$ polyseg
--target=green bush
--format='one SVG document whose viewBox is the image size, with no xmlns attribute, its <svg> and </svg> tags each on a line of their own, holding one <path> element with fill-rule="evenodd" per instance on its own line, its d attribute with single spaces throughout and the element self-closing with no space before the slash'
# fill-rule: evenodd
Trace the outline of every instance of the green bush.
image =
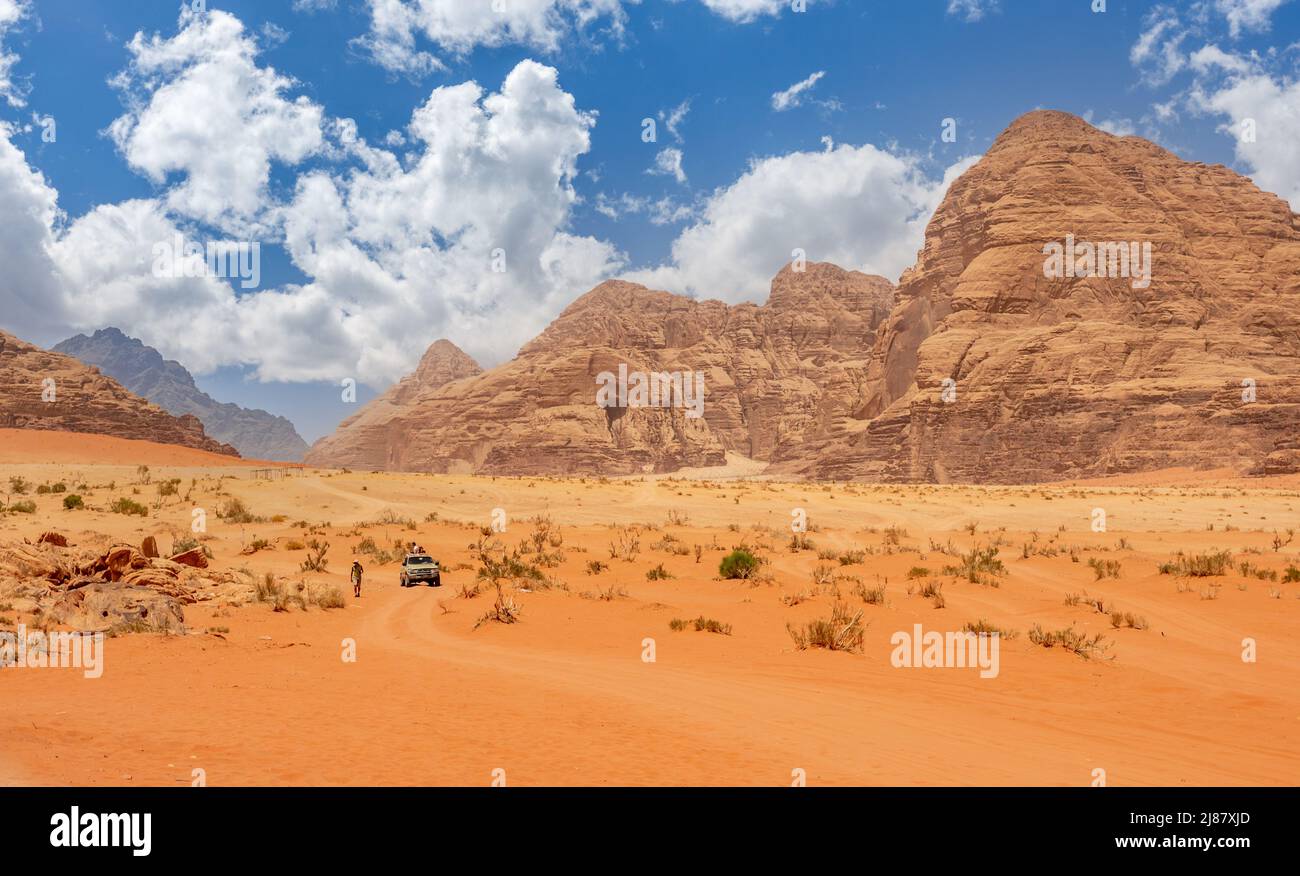
<svg viewBox="0 0 1300 876">
<path fill-rule="evenodd" d="M 120 497 L 110 506 L 110 510 L 115 513 L 130 515 L 148 516 L 148 510 L 146 506 L 127 497 Z"/>
<path fill-rule="evenodd" d="M 735 549 L 721 561 L 719 569 L 721 577 L 725 579 L 749 579 L 757 572 L 759 565 L 759 560 L 754 554 L 742 549 Z"/>
<path fill-rule="evenodd" d="M 1232 570 L 1232 556 L 1227 550 L 1209 552 L 1188 556 L 1181 552 L 1171 561 L 1159 564 L 1159 574 L 1191 577 L 1224 576 Z"/>
<path fill-rule="evenodd" d="M 77 494 L 69 494 L 63 498 L 63 507 L 67 510 L 76 510 L 84 508 L 84 503 L 82 497 Z"/>
</svg>

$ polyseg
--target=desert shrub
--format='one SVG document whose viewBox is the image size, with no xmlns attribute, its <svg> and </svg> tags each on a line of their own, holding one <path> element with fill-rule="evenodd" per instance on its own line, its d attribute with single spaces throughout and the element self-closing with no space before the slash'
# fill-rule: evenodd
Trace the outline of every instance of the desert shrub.
<svg viewBox="0 0 1300 876">
<path fill-rule="evenodd" d="M 417 530 L 417 523 L 411 518 L 399 515 L 391 509 L 386 509 L 377 517 L 377 522 L 382 525 L 396 525 L 408 530 Z"/>
<path fill-rule="evenodd" d="M 303 550 L 307 547 L 302 541 L 295 539 L 290 539 L 285 542 L 284 547 L 285 551 L 296 551 Z"/>
<path fill-rule="evenodd" d="M 1130 612 L 1121 612 L 1117 610 L 1110 611 L 1110 617 L 1113 628 L 1118 629 L 1125 626 L 1138 630 L 1144 630 L 1148 628 L 1148 623 L 1144 617 L 1136 615 Z"/>
<path fill-rule="evenodd" d="M 597 575 L 604 571 L 608 570 L 609 566 L 605 563 L 597 560 L 591 560 L 586 565 L 586 572 L 590 575 Z"/>
<path fill-rule="evenodd" d="M 677 556 L 686 556 L 690 554 L 690 549 L 684 544 L 673 534 L 669 532 L 665 532 L 663 536 L 659 541 L 652 544 L 651 548 L 655 550 L 661 550 Z"/>
<path fill-rule="evenodd" d="M 8 512 L 15 513 L 32 514 L 36 512 L 37 508 L 35 502 L 28 500 L 22 500 L 10 504 L 7 508 Z"/>
<path fill-rule="evenodd" d="M 308 557 L 299 565 L 302 572 L 325 572 L 328 565 L 328 560 L 326 556 L 330 546 L 330 542 L 312 539 L 308 541 Z"/>
<path fill-rule="evenodd" d="M 217 509 L 217 516 L 228 523 L 243 524 L 261 522 L 261 519 L 252 513 L 240 498 L 232 497 L 223 502 Z"/>
<path fill-rule="evenodd" d="M 519 621 L 522 610 L 512 595 L 503 593 L 499 581 L 496 585 L 496 598 L 492 609 L 488 611 L 475 622 L 474 630 L 486 623 L 514 624 Z"/>
<path fill-rule="evenodd" d="M 502 580 L 509 580 L 515 582 L 527 582 L 534 585 L 546 583 L 545 573 L 535 564 L 525 561 L 518 550 L 508 551 L 498 545 L 491 545 L 482 540 L 476 545 L 480 565 L 476 575 L 479 580 L 496 585 Z"/>
<path fill-rule="evenodd" d="M 1110 646 L 1104 643 L 1103 635 L 1098 633 L 1090 638 L 1084 632 L 1076 630 L 1073 626 L 1053 631 L 1044 631 L 1039 624 L 1034 624 L 1028 634 L 1030 642 L 1045 648 L 1061 647 L 1086 659 L 1102 654 Z"/>
<path fill-rule="evenodd" d="M 793 533 L 788 547 L 791 552 L 797 552 L 807 550 L 814 550 L 815 546 L 811 539 L 804 533 L 796 532 Z"/>
<path fill-rule="evenodd" d="M 674 577 L 671 573 L 666 570 L 662 563 L 646 572 L 646 576 L 647 580 L 663 580 L 670 579 Z"/>
<path fill-rule="evenodd" d="M 859 583 L 853 588 L 853 593 L 867 603 L 874 605 L 885 605 L 885 592 L 886 588 L 883 584 L 875 587 L 867 587 L 864 583 Z"/>
<path fill-rule="evenodd" d="M 255 602 L 262 604 L 270 604 L 282 611 L 287 601 L 287 594 L 284 585 L 275 579 L 274 573 L 266 572 L 262 579 L 255 581 L 253 597 Z"/>
<path fill-rule="evenodd" d="M 620 528 L 615 535 L 615 539 L 611 541 L 609 549 L 610 559 L 621 559 L 627 562 L 633 561 L 640 550 L 640 543 L 639 536 L 636 530 L 632 528 Z"/>
<path fill-rule="evenodd" d="M 837 559 L 841 566 L 845 566 L 862 564 L 865 560 L 866 553 L 861 550 L 851 550 L 839 555 Z"/>
<path fill-rule="evenodd" d="M 921 585 L 916 593 L 923 598 L 933 598 L 942 594 L 942 583 L 932 580 Z"/>
<path fill-rule="evenodd" d="M 758 570 L 759 564 L 758 558 L 749 551 L 741 549 L 735 549 L 721 560 L 719 570 L 721 577 L 725 579 L 748 579 L 754 576 Z"/>
<path fill-rule="evenodd" d="M 907 579 L 912 580 L 929 577 L 931 573 L 930 568 L 916 566 L 909 569 L 906 575 Z"/>
<path fill-rule="evenodd" d="M 172 556 L 191 550 L 202 547 L 203 552 L 208 558 L 212 558 L 212 554 L 210 549 L 203 545 L 195 538 L 191 536 L 185 536 L 173 541 L 171 552 Z"/>
<path fill-rule="evenodd" d="M 997 586 L 996 577 L 1005 574 L 1005 565 L 997 557 L 999 550 L 995 545 L 982 548 L 976 546 L 966 553 L 961 555 L 959 564 L 944 567 L 943 574 L 965 578 L 968 582 Z"/>
<path fill-rule="evenodd" d="M 1232 570 L 1232 557 L 1229 551 L 1224 550 L 1197 554 L 1190 556 L 1180 552 L 1173 560 L 1160 564 L 1158 568 L 1160 574 L 1190 577 L 1224 576 Z"/>
<path fill-rule="evenodd" d="M 1289 565 L 1286 569 L 1282 580 L 1286 583 L 1291 583 L 1300 582 L 1300 567 L 1296 567 L 1295 565 Z"/>
<path fill-rule="evenodd" d="M 832 608 L 832 613 L 829 618 L 815 619 L 800 628 L 788 623 L 786 628 L 798 650 L 805 650 L 810 647 L 830 650 L 855 652 L 861 650 L 865 632 L 865 627 L 861 621 L 862 610 L 852 613 L 844 602 L 836 602 Z"/>
<path fill-rule="evenodd" d="M 685 630 L 690 622 L 679 618 L 675 618 L 669 621 L 670 629 L 675 632 L 680 632 Z"/>
<path fill-rule="evenodd" d="M 828 564 L 820 563 L 813 570 L 812 575 L 814 583 L 819 586 L 825 586 L 834 582 L 835 576 L 835 571 L 833 567 Z"/>
<path fill-rule="evenodd" d="M 725 635 L 731 635 L 732 630 L 732 626 L 713 619 L 707 619 L 700 615 L 692 622 L 695 630 Z"/>
<path fill-rule="evenodd" d="M 129 515 L 148 516 L 148 510 L 146 506 L 127 497 L 120 497 L 110 505 L 110 510 L 115 513 Z"/>
<path fill-rule="evenodd" d="M 1106 613 L 1104 601 L 1099 598 L 1093 597 L 1085 591 L 1079 593 L 1067 593 L 1064 600 L 1064 604 L 1068 606 L 1076 606 L 1083 605 L 1092 608 L 1099 613 Z"/>
<path fill-rule="evenodd" d="M 1120 577 L 1121 565 L 1119 561 L 1113 560 L 1104 560 L 1097 558 L 1090 558 L 1087 565 L 1094 570 L 1095 580 L 1101 580 L 1108 577 L 1117 579 Z"/>
<path fill-rule="evenodd" d="M 585 593 L 581 595 L 587 598 L 594 598 L 600 601 L 611 602 L 621 598 L 627 598 L 629 594 L 625 586 L 615 584 L 611 584 L 605 588 L 599 588 L 593 593 L 589 594 Z"/>
<path fill-rule="evenodd" d="M 343 592 L 336 586 L 329 586 L 313 592 L 311 598 L 312 603 L 325 610 L 345 608 L 346 603 Z"/>
<path fill-rule="evenodd" d="M 1242 576 L 1249 577 L 1254 577 L 1260 580 L 1277 582 L 1279 576 L 1276 570 L 1265 569 L 1258 567 L 1247 561 L 1243 561 L 1238 564 L 1238 569 Z"/>
<path fill-rule="evenodd" d="M 159 497 L 176 496 L 179 491 L 180 478 L 173 478 L 168 480 L 158 482 L 156 486 Z"/>
<path fill-rule="evenodd" d="M 69 494 L 63 498 L 63 507 L 67 510 L 76 510 L 84 508 L 84 502 L 81 496 L 77 494 Z"/>
<path fill-rule="evenodd" d="M 17 495 L 25 495 L 28 491 L 30 487 L 29 483 L 22 476 L 12 476 L 9 478 L 10 490 L 11 493 Z"/>
<path fill-rule="evenodd" d="M 1010 640 L 1018 637 L 1018 632 L 1014 630 L 999 627 L 984 619 L 980 619 L 974 622 L 966 622 L 963 628 L 965 632 L 977 635 L 996 635 L 1005 640 Z"/>
</svg>

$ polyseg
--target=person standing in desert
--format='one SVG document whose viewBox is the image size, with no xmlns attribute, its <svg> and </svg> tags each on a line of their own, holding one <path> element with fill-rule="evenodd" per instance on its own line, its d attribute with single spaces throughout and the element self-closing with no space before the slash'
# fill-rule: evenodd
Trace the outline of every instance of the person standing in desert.
<svg viewBox="0 0 1300 876">
<path fill-rule="evenodd" d="M 351 571 L 351 579 L 354 589 L 354 598 L 359 598 L 361 594 L 362 579 L 363 573 L 363 568 L 358 560 L 354 560 Z"/>
</svg>

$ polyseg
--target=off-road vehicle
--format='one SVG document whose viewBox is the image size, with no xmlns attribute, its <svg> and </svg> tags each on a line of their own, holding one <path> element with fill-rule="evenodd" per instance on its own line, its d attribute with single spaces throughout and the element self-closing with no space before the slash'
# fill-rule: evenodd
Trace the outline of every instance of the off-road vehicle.
<svg viewBox="0 0 1300 876">
<path fill-rule="evenodd" d="M 400 572 L 400 583 L 402 587 L 413 586 L 426 583 L 435 587 L 441 585 L 439 563 L 428 555 L 422 554 L 408 554 L 402 560 Z"/>
</svg>

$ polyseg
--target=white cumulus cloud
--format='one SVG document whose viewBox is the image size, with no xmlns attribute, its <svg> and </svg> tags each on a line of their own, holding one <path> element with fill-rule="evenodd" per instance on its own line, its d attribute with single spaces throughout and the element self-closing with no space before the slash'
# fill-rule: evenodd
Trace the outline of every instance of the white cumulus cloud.
<svg viewBox="0 0 1300 876">
<path fill-rule="evenodd" d="M 1288 0 L 1215 0 L 1215 7 L 1227 20 L 1232 38 L 1238 38 L 1243 31 L 1268 31 L 1271 26 L 1271 18 L 1274 12 Z"/>
<path fill-rule="evenodd" d="M 672 176 L 678 183 L 685 184 L 688 180 L 683 168 L 684 156 L 682 150 L 674 147 L 668 147 L 658 151 L 653 165 L 646 171 L 650 174 Z"/>
<path fill-rule="evenodd" d="M 595 115 L 578 108 L 551 67 L 523 60 L 493 92 L 473 82 L 435 88 L 409 118 L 402 158 L 357 136 L 351 120 L 324 119 L 322 110 L 286 98 L 287 81 L 257 60 L 239 22 L 225 13 L 183 13 L 176 36 L 133 39 L 129 79 L 144 86 L 140 103 L 115 127 L 131 166 L 160 183 L 157 197 L 98 206 L 71 221 L 59 214 L 57 193 L 15 144 L 12 128 L 0 127 L 0 192 L 8 220 L 0 228 L 0 253 L 13 287 L 5 296 L 5 326 L 40 343 L 113 323 L 202 374 L 225 365 L 251 365 L 260 380 L 359 379 L 378 387 L 407 373 L 433 338 L 451 337 L 484 362 L 502 361 L 580 293 L 623 268 L 622 255 L 608 243 L 569 232 L 578 159 L 588 151 Z M 216 277 L 155 274 L 156 246 L 184 240 L 212 243 L 230 218 L 256 218 L 268 240 L 282 240 L 292 262 L 307 278 L 303 283 L 241 292 Z M 282 201 L 267 189 L 265 165 L 278 157 L 287 164 L 310 148 L 323 149 L 322 162 L 299 174 Z M 181 109 L 199 117 L 214 100 L 219 121 L 246 120 L 249 130 L 188 128 Z M 204 156 L 199 143 L 166 144 L 165 130 L 201 137 L 214 153 L 231 140 L 230 156 Z M 287 146 L 307 126 L 315 132 Z"/>
<path fill-rule="evenodd" d="M 962 19 L 968 22 L 974 22 L 982 20 L 985 16 L 1000 11 L 1000 5 L 999 0 L 949 0 L 947 8 L 948 14 Z"/>
<path fill-rule="evenodd" d="M 927 177 L 914 157 L 895 154 L 867 144 L 862 146 L 838 145 L 819 152 L 799 152 L 757 160 L 733 185 L 717 190 L 702 208 L 700 220 L 683 231 L 673 244 L 670 264 L 634 272 L 628 278 L 671 291 L 728 301 L 765 300 L 771 279 L 797 249 L 805 250 L 808 260 L 825 261 L 895 279 L 914 262 L 923 240 L 925 226 L 952 181 L 977 160 L 969 157 L 952 166 L 940 181 Z"/>
<path fill-rule="evenodd" d="M 236 233 L 259 230 L 264 223 L 272 161 L 293 165 L 322 148 L 322 109 L 304 97 L 290 98 L 286 93 L 295 83 L 271 68 L 257 66 L 257 46 L 238 19 L 226 12 L 196 13 L 187 5 L 181 13 L 179 32 L 173 38 L 137 33 L 128 46 L 133 61 L 116 81 L 132 108 L 109 126 L 110 134 L 130 166 L 161 186 L 175 173 L 184 178 L 167 189 L 166 204 L 175 213 Z"/>
<path fill-rule="evenodd" d="M 746 23 L 751 22 L 763 16 L 776 16 L 789 5 L 787 0 L 702 0 L 703 4 L 713 12 L 731 21 Z"/>
<path fill-rule="evenodd" d="M 803 94 L 813 88 L 825 75 L 825 71 L 817 71 L 806 78 L 781 91 L 774 93 L 771 98 L 772 107 L 778 113 L 801 105 Z"/>
<path fill-rule="evenodd" d="M 1294 210 L 1300 213 L 1300 161 L 1297 157 L 1297 145 L 1300 141 L 1300 81 L 1277 78 L 1261 72 L 1247 75 L 1235 75 L 1220 83 L 1195 85 L 1188 99 L 1193 109 L 1228 118 L 1220 130 L 1234 139 L 1236 157 L 1259 186 L 1288 200 Z"/>
<path fill-rule="evenodd" d="M 12 80 L 12 69 L 19 59 L 16 54 L 5 49 L 3 44 L 6 37 L 31 11 L 27 0 L 0 0 L 0 97 L 11 106 L 20 107 L 25 105 L 23 88 Z"/>
</svg>

